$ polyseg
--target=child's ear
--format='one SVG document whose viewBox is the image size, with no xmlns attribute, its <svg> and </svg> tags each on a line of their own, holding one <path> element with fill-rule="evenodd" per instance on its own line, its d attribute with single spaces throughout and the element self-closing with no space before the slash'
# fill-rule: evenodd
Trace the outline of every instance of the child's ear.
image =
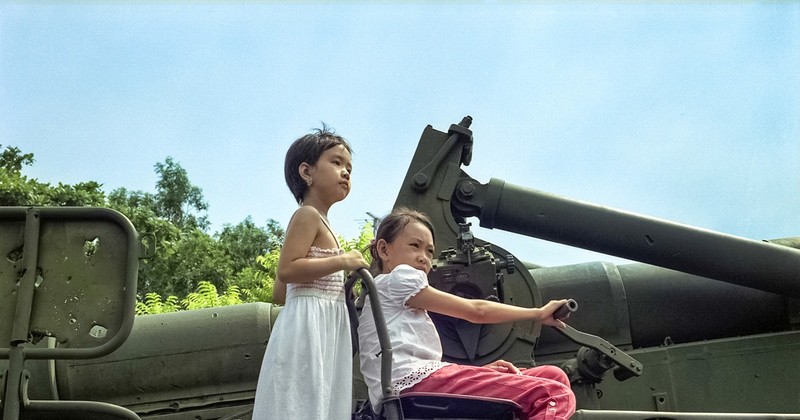
<svg viewBox="0 0 800 420">
<path fill-rule="evenodd" d="M 311 182 L 312 181 L 313 167 L 309 164 L 306 162 L 304 162 L 300 164 L 298 168 L 298 172 L 301 177 L 307 184 Z"/>
<path fill-rule="evenodd" d="M 387 246 L 388 244 L 385 239 L 379 239 L 376 243 L 376 248 L 379 258 L 384 259 L 388 257 L 387 250 Z"/>
</svg>

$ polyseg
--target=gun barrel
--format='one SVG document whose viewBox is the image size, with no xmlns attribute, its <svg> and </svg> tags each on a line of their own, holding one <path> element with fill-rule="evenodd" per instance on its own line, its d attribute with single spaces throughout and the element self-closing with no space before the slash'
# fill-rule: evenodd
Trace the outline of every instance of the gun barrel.
<svg viewBox="0 0 800 420">
<path fill-rule="evenodd" d="M 480 208 L 480 226 L 488 228 L 495 228 L 663 267 L 717 280 L 792 297 L 800 297 L 800 251 L 786 246 L 744 238 L 583 202 L 509 184 L 494 178 L 488 184 L 480 186 L 484 191 L 477 200 Z"/>
</svg>

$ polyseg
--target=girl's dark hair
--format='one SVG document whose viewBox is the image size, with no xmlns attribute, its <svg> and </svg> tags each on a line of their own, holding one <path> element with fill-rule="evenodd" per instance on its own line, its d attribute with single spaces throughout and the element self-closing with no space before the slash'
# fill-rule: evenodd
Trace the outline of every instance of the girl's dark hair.
<svg viewBox="0 0 800 420">
<path fill-rule="evenodd" d="M 298 170 L 299 166 L 304 162 L 312 165 L 316 164 L 323 152 L 335 146 L 342 145 L 352 154 L 352 150 L 348 142 L 343 137 L 336 135 L 334 130 L 323 123 L 322 129 L 316 129 L 311 133 L 297 139 L 290 146 L 286 154 L 284 170 L 286 182 L 298 204 L 301 204 L 304 196 L 308 189 L 308 185 L 301 177 Z"/>
<path fill-rule="evenodd" d="M 384 239 L 388 243 L 393 242 L 407 225 L 412 222 L 420 222 L 430 230 L 434 240 L 435 231 L 432 223 L 429 217 L 425 214 L 419 211 L 404 207 L 398 207 L 380 221 L 374 240 L 370 246 L 370 254 L 372 258 L 372 262 L 370 270 L 373 275 L 377 275 L 383 272 L 383 263 L 378 254 L 377 247 L 377 243 L 380 239 Z"/>
</svg>

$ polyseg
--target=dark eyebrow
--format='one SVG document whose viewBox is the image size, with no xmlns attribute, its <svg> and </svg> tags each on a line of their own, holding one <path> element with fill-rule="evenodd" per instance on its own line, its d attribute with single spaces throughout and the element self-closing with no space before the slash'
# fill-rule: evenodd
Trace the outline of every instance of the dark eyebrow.
<svg viewBox="0 0 800 420">
<path fill-rule="evenodd" d="M 423 239 L 419 237 L 412 237 L 410 240 L 413 242 L 417 242 L 423 245 L 427 246 L 426 241 Z M 430 247 L 433 248 L 433 247 L 434 246 Z"/>
</svg>

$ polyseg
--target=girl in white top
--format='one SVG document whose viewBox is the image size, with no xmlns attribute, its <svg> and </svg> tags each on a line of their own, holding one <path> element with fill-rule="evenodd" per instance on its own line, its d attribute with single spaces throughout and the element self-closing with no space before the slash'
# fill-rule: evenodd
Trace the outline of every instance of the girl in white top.
<svg viewBox="0 0 800 420">
<path fill-rule="evenodd" d="M 276 284 L 274 294 L 276 303 L 286 302 L 272 330 L 262 364 L 255 399 L 253 419 L 347 420 L 352 416 L 352 353 L 348 314 L 344 303 L 343 272 L 369 266 L 358 251 L 342 252 L 327 219 L 328 210 L 335 203 L 344 199 L 350 191 L 351 151 L 347 142 L 324 127 L 297 140 L 288 149 L 284 170 L 287 183 L 300 207 L 293 215 L 288 225 L 278 264 Z"/>
<path fill-rule="evenodd" d="M 482 396 L 514 400 L 520 405 L 527 419 L 567 419 L 575 410 L 575 399 L 565 372 L 554 366 L 542 366 L 521 370 L 509 362 L 501 360 L 482 367 L 443 363 L 441 343 L 435 327 L 427 312 L 431 311 L 477 323 L 497 323 L 528 319 L 559 327 L 565 324 L 553 318 L 553 312 L 566 303 L 566 300 L 554 300 L 539 308 L 525 308 L 484 300 L 465 299 L 430 287 L 427 279 L 434 253 L 433 227 L 426 215 L 412 210 L 401 208 L 395 210 L 381 222 L 372 247 L 373 271 L 380 273 L 374 278 L 393 350 L 391 385 L 394 394 L 406 392 L 431 392 Z M 382 396 L 380 381 L 380 348 L 372 314 L 371 303 L 368 298 L 361 313 L 358 331 L 361 367 L 374 411 L 379 409 Z"/>
</svg>

